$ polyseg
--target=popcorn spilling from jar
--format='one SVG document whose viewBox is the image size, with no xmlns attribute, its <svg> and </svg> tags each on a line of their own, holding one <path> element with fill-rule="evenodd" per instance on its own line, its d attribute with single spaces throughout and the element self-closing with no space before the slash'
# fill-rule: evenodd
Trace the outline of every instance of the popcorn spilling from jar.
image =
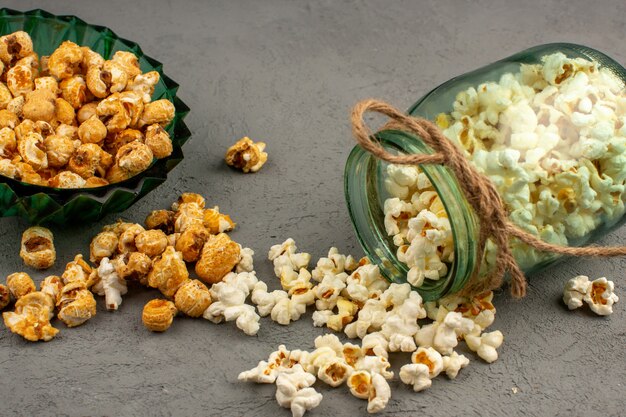
<svg viewBox="0 0 626 417">
<path fill-rule="evenodd" d="M 498 358 L 497 350 L 504 341 L 500 331 L 484 332 L 495 320 L 495 308 L 492 303 L 493 293 L 489 292 L 470 298 L 450 297 L 434 302 L 424 303 L 420 295 L 407 284 L 388 283 L 380 273 L 379 269 L 365 258 L 357 262 L 352 256 L 343 255 L 335 248 L 331 248 L 327 257 L 320 258 L 312 272 L 307 271 L 311 257 L 308 253 L 299 251 L 292 238 L 271 247 L 267 257 L 274 263 L 274 272 L 282 289 L 268 291 L 267 283 L 260 281 L 253 288 L 252 299 L 262 316 L 268 315 L 279 324 L 286 325 L 301 318 L 308 306 L 314 307 L 312 319 L 315 326 L 328 328 L 336 332 L 342 332 L 349 338 L 361 338 L 360 344 L 344 343 L 333 333 L 316 337 L 313 350 L 290 350 L 283 345 L 252 369 L 239 373 L 239 380 L 260 383 L 273 383 L 277 385 L 276 398 L 280 405 L 290 407 L 282 399 L 280 379 L 282 375 L 298 374 L 308 388 L 317 379 L 332 387 L 346 386 L 352 395 L 368 401 L 367 411 L 371 413 L 383 411 L 391 397 L 390 381 L 394 378 L 390 362 L 391 352 L 412 352 L 411 363 L 403 365 L 398 376 L 416 392 L 431 387 L 433 379 L 443 372 L 452 380 L 469 364 L 469 359 L 456 351 L 460 341 L 465 341 L 468 349 L 489 364 Z M 309 409 L 319 404 L 323 396 L 311 391 L 307 395 L 311 400 Z M 300 416 L 305 410 L 291 406 L 292 415 Z"/>
<path fill-rule="evenodd" d="M 581 58 L 570 59 L 561 53 L 543 56 L 541 64 L 522 64 L 518 72 L 505 74 L 497 81 L 484 83 L 458 93 L 451 112 L 437 115 L 436 122 L 446 136 L 461 146 L 472 163 L 493 181 L 513 222 L 547 242 L 560 245 L 577 244 L 602 223 L 616 221 L 624 212 L 624 190 L 626 178 L 622 164 L 623 150 L 626 145 L 626 89 L 622 82 L 607 69 Z M 426 177 L 417 167 L 388 165 L 385 186 L 389 196 L 384 203 L 385 228 L 397 248 L 397 258 L 408 266 L 408 282 L 419 288 L 425 280 L 438 280 L 446 274 L 454 260 L 450 224 L 440 199 Z M 512 241 L 513 253 L 522 268 L 528 268 L 552 256 L 529 248 L 517 241 Z"/>
<path fill-rule="evenodd" d="M 48 56 L 38 56 L 34 50 L 32 40 L 26 32 L 20 31 L 0 37 L 0 45 L 5 45 L 0 55 L 0 174 L 27 183 L 60 188 L 92 188 L 126 180 L 146 170 L 155 160 L 169 156 L 173 150 L 172 142 L 165 128 L 174 118 L 175 106 L 167 99 L 151 100 L 154 90 L 160 79 L 159 72 L 153 71 L 143 74 L 137 56 L 128 51 L 116 51 L 108 61 L 88 47 L 65 41 Z"/>
</svg>

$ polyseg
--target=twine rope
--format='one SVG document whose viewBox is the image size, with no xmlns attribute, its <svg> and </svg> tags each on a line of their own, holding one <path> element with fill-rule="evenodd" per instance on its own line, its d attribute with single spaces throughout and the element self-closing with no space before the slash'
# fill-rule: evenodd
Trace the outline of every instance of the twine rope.
<svg viewBox="0 0 626 417">
<path fill-rule="evenodd" d="M 512 253 L 509 243 L 510 237 L 514 237 L 529 246 L 541 251 L 574 256 L 626 256 L 626 246 L 612 247 L 589 246 L 585 247 L 570 247 L 550 244 L 523 230 L 509 220 L 504 204 L 491 180 L 477 169 L 456 145 L 444 135 L 440 128 L 429 120 L 408 116 L 383 101 L 369 99 L 359 102 L 353 109 L 351 115 L 352 133 L 359 145 L 377 158 L 393 164 L 407 165 L 438 164 L 447 166 L 455 175 L 463 193 L 478 218 L 480 227 L 478 246 L 479 258 L 472 276 L 463 290 L 464 295 L 475 294 L 500 287 L 506 272 L 510 275 L 511 294 L 517 299 L 526 296 L 527 281 Z M 395 155 L 385 150 L 371 133 L 364 121 L 364 115 L 369 112 L 382 114 L 392 120 L 382 128 L 406 131 L 417 135 L 436 152 L 434 154 Z M 478 272 L 488 238 L 497 246 L 496 265 L 484 279 L 478 279 Z"/>
</svg>

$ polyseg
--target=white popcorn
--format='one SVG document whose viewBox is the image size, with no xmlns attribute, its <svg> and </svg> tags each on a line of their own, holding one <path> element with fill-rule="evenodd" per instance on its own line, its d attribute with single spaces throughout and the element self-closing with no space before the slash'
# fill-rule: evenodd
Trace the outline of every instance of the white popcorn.
<svg viewBox="0 0 626 417">
<path fill-rule="evenodd" d="M 317 375 L 319 379 L 332 387 L 337 387 L 343 384 L 347 380 L 354 369 L 350 366 L 342 358 L 335 358 L 325 363 L 319 367 Z"/>
<path fill-rule="evenodd" d="M 369 413 L 375 413 L 380 411 L 385 408 L 391 396 L 390 388 L 385 378 L 377 373 L 372 374 L 364 370 L 360 370 L 352 373 L 348 379 L 347 384 L 351 392 L 355 397 L 363 399 L 368 399 L 368 407 L 367 409 Z"/>
<path fill-rule="evenodd" d="M 310 410 L 318 406 L 323 398 L 321 394 L 311 387 L 315 383 L 316 377 L 304 371 L 300 365 L 296 365 L 288 372 L 281 372 L 276 379 L 276 400 L 280 406 L 291 409 L 292 417 L 302 417 L 306 411 Z"/>
<path fill-rule="evenodd" d="M 418 364 L 410 363 L 402 366 L 399 373 L 400 378 L 403 383 L 413 386 L 413 391 L 418 392 L 430 387 L 432 383 L 430 376 L 429 368 L 423 364 Z"/>
<path fill-rule="evenodd" d="M 319 283 L 312 289 L 317 299 L 315 303 L 318 310 L 331 310 L 335 307 L 341 292 L 346 286 L 347 275 L 344 271 L 335 275 L 331 273 L 324 276 Z"/>
<path fill-rule="evenodd" d="M 468 358 L 463 355 L 459 355 L 458 353 L 453 351 L 449 356 L 443 356 L 442 360 L 443 364 L 443 369 L 448 377 L 451 379 L 455 379 L 461 369 L 467 366 L 470 362 Z"/>
<path fill-rule="evenodd" d="M 614 293 L 614 282 L 607 280 L 604 276 L 591 282 L 585 295 L 584 300 L 590 307 L 593 312 L 599 315 L 603 316 L 612 314 L 613 310 L 612 305 L 619 301 L 619 297 Z"/>
<path fill-rule="evenodd" d="M 362 340 L 361 347 L 363 351 L 366 355 L 373 355 L 388 358 L 388 340 L 382 333 L 378 332 L 373 332 L 364 336 Z"/>
<path fill-rule="evenodd" d="M 300 302 L 296 299 L 288 298 L 280 298 L 272 309 L 270 315 L 272 320 L 282 325 L 288 325 L 290 322 L 298 320 L 306 310 L 307 302 Z"/>
<path fill-rule="evenodd" d="M 474 323 L 472 320 L 462 317 L 461 313 L 455 312 L 449 312 L 445 317 L 442 323 L 438 325 L 435 331 L 432 344 L 435 349 L 442 354 L 451 355 L 458 343 L 457 336 L 470 333 L 474 327 Z"/>
<path fill-rule="evenodd" d="M 590 282 L 587 276 L 580 275 L 573 278 L 568 281 L 565 286 L 563 294 L 563 300 L 567 307 L 571 310 L 581 307 L 583 304 L 583 299 L 587 293 L 590 285 Z"/>
<path fill-rule="evenodd" d="M 238 376 L 238 380 L 245 382 L 266 383 L 274 383 L 279 371 L 277 367 L 270 367 L 268 362 L 264 361 L 260 361 L 256 367 L 249 370 L 241 372 Z"/>
<path fill-rule="evenodd" d="M 385 228 L 389 236 L 395 235 L 400 233 L 400 226 L 397 220 L 402 217 L 410 217 L 416 213 L 414 213 L 415 209 L 413 205 L 398 198 L 390 198 L 384 201 L 383 211 L 385 215 L 384 222 Z"/>
<path fill-rule="evenodd" d="M 386 379 L 393 379 L 394 373 L 388 369 L 392 366 L 391 365 L 386 357 L 382 356 L 371 356 L 367 355 L 362 357 L 356 362 L 355 366 L 356 370 L 365 370 L 372 374 L 376 373 L 381 375 Z"/>
<path fill-rule="evenodd" d="M 287 291 L 289 291 L 295 288 L 310 288 L 313 286 L 310 282 L 311 278 L 311 274 L 304 268 L 302 268 L 297 272 L 293 270 L 288 266 L 282 266 L 279 274 L 277 275 L 280 280 L 282 288 Z"/>
<path fill-rule="evenodd" d="M 503 334 L 499 331 L 494 331 L 489 333 L 484 333 L 480 336 L 474 335 L 466 335 L 465 340 L 469 349 L 477 353 L 479 357 L 489 363 L 494 362 L 498 357 L 497 348 L 500 347 L 503 342 Z"/>
<path fill-rule="evenodd" d="M 374 332 L 380 330 L 387 316 L 387 304 L 381 299 L 369 299 L 358 313 L 357 320 L 345 326 L 344 332 L 348 337 L 353 338 L 357 337 L 362 339 L 370 332 Z"/>
<path fill-rule="evenodd" d="M 323 327 L 327 325 L 328 321 L 329 318 L 334 315 L 333 311 L 331 310 L 320 310 L 322 311 L 317 311 L 313 312 L 312 316 L 313 324 L 316 327 Z"/>
<path fill-rule="evenodd" d="M 347 271 L 349 272 L 354 270 L 358 265 L 355 259 L 350 255 L 347 256 L 340 254 L 337 248 L 331 246 L 327 257 L 323 257 L 318 260 L 316 268 L 312 272 L 312 277 L 316 282 L 321 282 L 324 277 L 328 275 L 335 276 L 343 273 Z"/>
<path fill-rule="evenodd" d="M 370 264 L 364 264 L 357 268 L 346 280 L 347 287 L 344 291 L 349 298 L 355 301 L 364 303 L 369 299 L 381 293 L 388 288 L 389 283 L 380 273 L 378 266 Z"/>
<path fill-rule="evenodd" d="M 259 281 L 254 287 L 251 294 L 251 300 L 257 307 L 260 316 L 264 317 L 270 314 L 275 305 L 282 299 L 286 299 L 289 297 L 286 291 L 276 290 L 269 292 L 267 286 L 264 281 Z"/>
<path fill-rule="evenodd" d="M 272 246 L 268 254 L 268 259 L 274 262 L 276 276 L 280 278 L 281 271 L 283 266 L 287 266 L 294 271 L 298 271 L 303 268 L 307 268 L 311 258 L 311 255 L 307 253 L 296 253 L 297 248 L 293 239 L 290 238 L 281 244 Z"/>
<path fill-rule="evenodd" d="M 94 292 L 101 296 L 105 295 L 105 303 L 108 310 L 117 310 L 122 301 L 122 297 L 121 296 L 127 293 L 127 288 L 126 281 L 118 275 L 112 262 L 106 257 L 101 260 L 99 267 L 97 269 L 99 280 L 92 288 L 93 292 Z"/>
<path fill-rule="evenodd" d="M 373 373 L 371 380 L 371 387 L 368 399 L 368 404 L 367 409 L 368 413 L 376 413 L 382 411 L 386 406 L 391 396 L 391 391 L 389 385 L 384 377 L 377 373 Z"/>
<path fill-rule="evenodd" d="M 254 307 L 245 303 L 247 297 L 258 281 L 254 272 L 245 272 L 241 273 L 230 273 L 225 276 L 221 282 L 213 285 L 210 289 L 212 303 L 203 314 L 204 318 L 215 323 L 219 323 L 223 321 L 235 321 L 238 328 L 248 335 L 254 335 L 258 332 L 260 316 L 256 314 Z"/>
<path fill-rule="evenodd" d="M 411 352 L 416 349 L 414 337 L 419 328 L 417 320 L 426 317 L 426 311 L 423 309 L 421 296 L 416 292 L 412 291 L 409 297 L 401 305 L 394 307 L 387 317 L 386 322 L 382 325 L 381 332 L 389 341 L 389 351 L 394 352 L 398 351 Z"/>
<path fill-rule="evenodd" d="M 253 259 L 254 251 L 249 248 L 241 248 L 240 255 L 240 260 L 236 267 L 236 273 L 247 272 L 251 272 L 254 270 Z"/>
<path fill-rule="evenodd" d="M 349 323 L 353 320 L 357 313 L 358 309 L 358 305 L 352 301 L 342 297 L 337 298 L 337 307 L 338 313 L 328 316 L 327 323 L 326 322 L 327 327 L 333 330 L 338 331 L 342 331 L 345 325 Z"/>
</svg>

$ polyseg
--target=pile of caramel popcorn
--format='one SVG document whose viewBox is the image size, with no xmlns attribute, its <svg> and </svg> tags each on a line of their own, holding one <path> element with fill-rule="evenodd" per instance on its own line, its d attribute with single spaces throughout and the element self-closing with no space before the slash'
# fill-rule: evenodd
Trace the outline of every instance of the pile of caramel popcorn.
<svg viewBox="0 0 626 417">
<path fill-rule="evenodd" d="M 160 80 L 159 72 L 153 71 L 143 74 L 136 56 L 132 52 L 118 51 L 108 61 L 88 47 L 65 41 L 49 56 L 38 56 L 34 50 L 32 40 L 26 32 L 21 31 L 0 37 L 0 174 L 28 183 L 59 188 L 83 188 L 98 187 L 128 179 L 147 169 L 154 160 L 169 156 L 173 150 L 170 135 L 163 129 L 174 119 L 175 107 L 168 99 L 151 101 L 155 86 Z"/>
</svg>

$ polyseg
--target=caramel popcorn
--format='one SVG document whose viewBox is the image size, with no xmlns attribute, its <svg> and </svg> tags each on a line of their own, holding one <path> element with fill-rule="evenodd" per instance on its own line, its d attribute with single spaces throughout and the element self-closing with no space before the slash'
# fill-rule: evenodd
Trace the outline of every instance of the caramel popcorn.
<svg viewBox="0 0 626 417">
<path fill-rule="evenodd" d="M 136 236 L 135 240 L 135 244 L 138 251 L 145 254 L 151 258 L 158 256 L 165 250 L 168 245 L 167 237 L 163 231 L 159 230 L 146 230 L 148 231 L 143 231 Z"/>
<path fill-rule="evenodd" d="M 169 235 L 174 232 L 175 212 L 167 210 L 155 210 L 148 215 L 145 220 L 145 225 L 146 229 L 158 229 Z"/>
<path fill-rule="evenodd" d="M 189 279 L 189 274 L 180 252 L 176 252 L 173 247 L 168 246 L 160 257 L 154 263 L 151 271 L 148 276 L 148 286 L 159 289 L 166 297 L 173 297 L 178 289 Z"/>
<path fill-rule="evenodd" d="M 52 232 L 48 229 L 36 226 L 27 229 L 22 236 L 20 255 L 26 265 L 30 266 L 37 269 L 46 269 L 52 266 L 56 259 L 56 253 L 54 245 Z"/>
<path fill-rule="evenodd" d="M 50 325 L 50 319 L 53 313 L 54 305 L 50 297 L 42 292 L 32 292 L 17 300 L 14 312 L 4 312 L 3 317 L 5 324 L 12 332 L 20 335 L 30 341 L 49 341 L 60 331 Z"/>
<path fill-rule="evenodd" d="M 181 252 L 184 260 L 187 262 L 196 262 L 200 257 L 200 255 L 205 244 L 211 235 L 205 227 L 200 225 L 192 225 L 183 232 L 180 235 L 176 242 L 175 246 L 176 250 Z"/>
<path fill-rule="evenodd" d="M 266 146 L 265 142 L 259 142 L 255 143 L 246 136 L 238 141 L 228 149 L 225 156 L 225 160 L 228 165 L 241 170 L 245 173 L 252 172 L 257 172 L 264 164 L 267 160 L 267 153 L 263 152 Z"/>
<path fill-rule="evenodd" d="M 195 272 L 204 282 L 213 284 L 222 280 L 224 276 L 233 270 L 240 258 L 240 245 L 233 241 L 225 233 L 221 233 L 210 237 L 204 245 L 201 256 L 195 267 Z"/>
<path fill-rule="evenodd" d="M 144 306 L 142 316 L 142 321 L 145 327 L 154 332 L 164 332 L 170 327 L 177 312 L 175 305 L 170 301 L 162 299 L 155 299 L 150 301 Z"/>
<path fill-rule="evenodd" d="M 197 317 L 201 316 L 211 303 L 211 296 L 205 284 L 204 284 L 198 280 L 190 280 L 181 286 L 174 296 L 175 306 L 181 312 L 191 317 Z"/>
<path fill-rule="evenodd" d="M 155 160 L 168 157 L 173 151 L 172 141 L 165 127 L 174 119 L 175 107 L 167 98 L 151 101 L 155 86 L 161 80 L 157 71 L 142 74 L 136 55 L 130 52 L 118 51 L 108 60 L 88 47 L 65 41 L 48 57 L 39 57 L 33 50 L 32 40 L 26 32 L 22 31 L 0 37 L 0 170 L 0 174 L 23 182 L 58 188 L 94 188 L 126 180 L 146 170 Z"/>
<path fill-rule="evenodd" d="M 8 287 L 2 284 L 0 284 L 0 310 L 2 310 L 10 303 L 11 299 L 11 297 L 10 292 Z"/>
<path fill-rule="evenodd" d="M 96 302 L 91 292 L 86 287 L 85 281 L 76 281 L 65 285 L 62 290 L 57 299 L 57 307 L 59 311 L 57 317 L 69 327 L 75 327 L 81 325 L 92 317 L 96 315 Z"/>
<path fill-rule="evenodd" d="M 26 273 L 22 272 L 19 272 L 11 274 L 7 277 L 7 286 L 11 294 L 14 299 L 19 299 L 24 296 L 32 292 L 36 291 L 36 287 L 33 281 L 30 276 Z"/>
</svg>

